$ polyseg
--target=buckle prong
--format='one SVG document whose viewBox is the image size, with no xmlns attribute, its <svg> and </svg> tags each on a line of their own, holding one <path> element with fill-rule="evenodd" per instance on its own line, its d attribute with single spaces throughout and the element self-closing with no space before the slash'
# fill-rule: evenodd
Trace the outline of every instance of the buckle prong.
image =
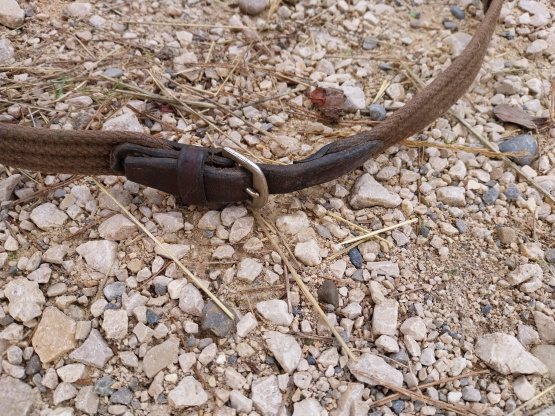
<svg viewBox="0 0 555 416">
<path fill-rule="evenodd" d="M 227 147 L 222 149 L 222 155 L 232 160 L 242 167 L 251 172 L 253 179 L 253 188 L 248 187 L 244 190 L 253 198 L 247 202 L 254 208 L 259 209 L 266 204 L 269 197 L 268 185 L 264 174 L 257 164 L 256 164 L 232 148 Z"/>
</svg>

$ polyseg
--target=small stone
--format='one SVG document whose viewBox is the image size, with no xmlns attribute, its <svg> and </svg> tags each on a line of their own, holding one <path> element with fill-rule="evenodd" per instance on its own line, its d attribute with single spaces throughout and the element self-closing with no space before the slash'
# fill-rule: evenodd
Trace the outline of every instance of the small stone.
<svg viewBox="0 0 555 416">
<path fill-rule="evenodd" d="M 258 378 L 252 381 L 251 390 L 251 399 L 256 409 L 264 416 L 277 415 L 281 404 L 282 398 L 277 379 L 275 375 Z"/>
<path fill-rule="evenodd" d="M 198 224 L 198 228 L 202 230 L 216 230 L 218 226 L 221 222 L 220 217 L 220 211 L 207 211 L 200 220 Z"/>
<path fill-rule="evenodd" d="M 355 247 L 348 251 L 349 258 L 351 262 L 357 269 L 361 269 L 363 265 L 363 260 L 364 260 L 362 255 L 357 247 Z"/>
<path fill-rule="evenodd" d="M 505 193 L 507 200 L 512 201 L 516 201 L 521 195 L 521 193 L 519 189 L 515 184 L 511 183 L 509 183 L 506 188 Z"/>
<path fill-rule="evenodd" d="M 75 361 L 98 368 L 103 368 L 104 366 L 113 355 L 113 353 L 98 330 L 92 329 L 86 341 L 77 349 L 70 354 L 70 358 Z"/>
<path fill-rule="evenodd" d="M 74 364 L 69 364 L 57 369 L 57 375 L 61 378 L 63 382 L 69 383 L 73 383 L 82 378 L 84 378 L 85 374 L 85 365 L 80 363 Z"/>
<path fill-rule="evenodd" d="M 65 383 L 61 382 L 56 388 L 53 394 L 52 399 L 55 406 L 63 402 L 71 399 L 77 396 L 77 390 L 71 383 Z"/>
<path fill-rule="evenodd" d="M 110 397 L 110 401 L 115 404 L 122 404 L 126 405 L 130 404 L 133 398 L 133 393 L 129 388 L 125 386 L 115 391 Z"/>
<path fill-rule="evenodd" d="M 538 344 L 540 343 L 540 338 L 538 332 L 532 327 L 528 325 L 524 325 L 520 324 L 518 327 L 518 334 L 517 338 L 520 343 L 525 346 L 529 345 Z"/>
<path fill-rule="evenodd" d="M 217 337 L 222 338 L 228 335 L 235 322 L 234 319 L 229 318 L 227 314 L 223 312 L 221 308 L 211 299 L 205 306 L 202 311 L 202 330 L 208 330 L 213 333 Z"/>
<path fill-rule="evenodd" d="M 143 362 L 143 368 L 147 377 L 151 378 L 169 365 L 178 362 L 179 342 L 178 338 L 170 338 L 164 342 L 150 349 L 145 355 Z"/>
<path fill-rule="evenodd" d="M 104 69 L 103 75 L 108 77 L 115 78 L 119 78 L 123 76 L 124 74 L 124 72 L 120 69 L 116 67 L 112 67 L 105 70 Z"/>
<path fill-rule="evenodd" d="M 192 406 L 201 406 L 210 398 L 203 388 L 201 383 L 191 376 L 185 376 L 174 389 L 169 392 L 168 397 L 168 401 L 171 406 L 176 409 L 180 409 Z"/>
<path fill-rule="evenodd" d="M 93 6 L 89 3 L 81 3 L 75 2 L 77 3 L 73 3 L 66 8 L 65 11 L 68 15 L 74 17 L 79 18 L 83 18 L 90 14 L 92 11 Z"/>
<path fill-rule="evenodd" d="M 393 337 L 386 335 L 382 335 L 376 340 L 375 344 L 377 347 L 389 353 L 397 353 L 399 350 L 399 346 L 397 342 Z"/>
<path fill-rule="evenodd" d="M 337 288 L 334 283 L 330 280 L 326 280 L 318 290 L 317 295 L 318 293 L 318 300 L 323 303 L 327 303 L 332 305 L 337 308 L 339 305 L 339 293 Z"/>
<path fill-rule="evenodd" d="M 125 216 L 121 214 L 117 214 L 102 222 L 98 229 L 99 235 L 104 239 L 112 241 L 117 241 L 129 239 L 136 232 L 138 227 L 130 220 Z"/>
<path fill-rule="evenodd" d="M 516 396 L 523 402 L 530 400 L 535 394 L 535 389 L 528 381 L 525 376 L 519 376 L 513 383 L 513 388 Z"/>
<path fill-rule="evenodd" d="M 466 401 L 472 402 L 476 402 L 480 401 L 481 397 L 482 397 L 480 391 L 477 389 L 471 386 L 464 386 L 462 390 L 462 398 Z"/>
<path fill-rule="evenodd" d="M 291 235 L 296 235 L 301 231 L 309 227 L 309 223 L 307 215 L 302 211 L 298 211 L 293 214 L 283 216 L 278 218 L 276 222 L 277 229 L 286 234 Z"/>
<path fill-rule="evenodd" d="M 116 310 L 105 310 L 103 318 L 102 327 L 105 332 L 106 338 L 111 339 L 122 339 L 127 336 L 128 322 L 128 316 L 126 311 L 120 309 Z"/>
<path fill-rule="evenodd" d="M 506 334 L 498 333 L 494 333 L 481 336 L 478 338 L 475 349 L 476 355 L 490 367 L 502 374 L 512 374 L 516 373 L 523 374 L 546 374 L 547 368 L 541 361 L 525 350 L 515 337 Z"/>
<path fill-rule="evenodd" d="M 253 313 L 249 312 L 237 323 L 237 335 L 241 337 L 245 337 L 254 329 L 255 329 L 258 323 Z"/>
<path fill-rule="evenodd" d="M 378 104 L 372 104 L 369 106 L 369 110 L 370 118 L 374 121 L 381 121 L 385 120 L 387 114 L 386 109 L 382 106 Z M 364 48 L 367 49 L 369 48 Z"/>
<path fill-rule="evenodd" d="M 450 10 L 450 11 L 453 16 L 454 17 L 459 20 L 464 20 L 465 18 L 465 14 L 463 10 L 460 7 L 456 6 L 452 6 Z"/>
<path fill-rule="evenodd" d="M 163 249 L 160 246 L 156 245 L 155 249 L 155 253 L 165 258 L 172 258 L 168 255 L 168 251 L 172 255 L 179 260 L 183 258 L 190 250 L 191 246 L 184 244 L 176 244 L 162 243 Z"/>
<path fill-rule="evenodd" d="M 530 165 L 536 156 L 538 149 L 538 144 L 535 138 L 529 134 L 522 135 L 519 135 L 506 140 L 499 144 L 499 151 L 505 153 L 510 152 L 514 152 L 518 153 L 523 152 L 523 156 L 511 157 L 510 158 L 520 165 Z"/>
<path fill-rule="evenodd" d="M 239 264 L 237 272 L 237 277 L 251 282 L 255 280 L 259 276 L 263 269 L 263 265 L 257 261 L 253 259 L 249 258 L 244 258 Z"/>
<path fill-rule="evenodd" d="M 21 174 L 14 174 L 5 179 L 0 182 L 0 202 L 8 201 L 12 198 L 13 191 L 19 182 L 21 178 Z M 0 3 L 1 8 L 2 3 Z M 1 10 L 0 13 L 1 15 Z"/>
<path fill-rule="evenodd" d="M 37 282 L 30 281 L 24 278 L 18 278 L 8 283 L 4 290 L 5 297 L 9 300 L 8 309 L 10 316 L 18 321 L 27 322 L 41 315 L 41 307 L 47 301 L 39 287 Z"/>
<path fill-rule="evenodd" d="M 552 380 L 550 381 L 555 381 L 555 345 L 538 345 L 533 348 L 531 352 L 537 358 L 547 367 L 547 376 Z"/>
<path fill-rule="evenodd" d="M 264 334 L 264 337 L 267 343 L 269 349 L 285 371 L 291 373 L 297 368 L 302 357 L 302 351 L 296 340 L 293 336 L 280 333 L 276 331 L 269 331 Z"/>
<path fill-rule="evenodd" d="M 182 213 L 178 212 L 168 212 L 164 213 L 156 213 L 152 215 L 154 219 L 162 228 L 165 233 L 175 233 L 180 230 L 184 228 L 184 222 Z"/>
<path fill-rule="evenodd" d="M 393 401 L 392 402 L 392 409 L 398 416 L 405 408 L 405 401 L 403 400 L 395 400 Z"/>
<path fill-rule="evenodd" d="M 110 302 L 114 300 L 121 299 L 122 296 L 125 292 L 126 288 L 124 283 L 120 282 L 115 282 L 110 284 L 109 284 L 104 288 L 103 293 L 106 299 Z"/>
<path fill-rule="evenodd" d="M 21 9 L 17 1 L 13 0 L 2 0 L 0 3 L 0 24 L 1 24 L 11 29 L 16 29 L 23 25 L 24 20 L 25 16 L 25 11 Z"/>
<path fill-rule="evenodd" d="M 392 299 L 385 299 L 382 303 L 375 305 L 372 320 L 372 327 L 373 331 L 376 336 L 383 335 L 387 335 L 393 337 L 397 337 L 398 303 Z"/>
<path fill-rule="evenodd" d="M 511 243 L 516 241 L 516 233 L 512 228 L 508 227 L 501 227 L 497 229 L 497 234 L 499 238 L 501 243 L 506 245 L 510 245 Z"/>
<path fill-rule="evenodd" d="M 398 195 L 390 192 L 374 179 L 370 174 L 366 173 L 357 180 L 351 191 L 350 205 L 355 209 L 361 209 L 374 206 L 380 206 L 388 208 L 394 208 L 400 205 L 402 201 Z"/>
<path fill-rule="evenodd" d="M 551 317 L 539 311 L 534 311 L 533 314 L 535 321 L 536 327 L 540 338 L 543 343 L 548 344 L 555 344 L 555 320 Z"/>
<path fill-rule="evenodd" d="M 188 282 L 182 289 L 179 296 L 179 308 L 186 313 L 196 316 L 202 316 L 202 311 L 205 305 L 201 294 L 199 290 L 192 284 Z"/>
<path fill-rule="evenodd" d="M 437 189 L 437 197 L 438 201 L 448 205 L 455 206 L 465 206 L 466 204 L 465 191 L 464 187 L 447 186 Z"/>
<path fill-rule="evenodd" d="M 115 383 L 115 380 L 109 377 L 105 376 L 103 376 L 98 379 L 94 387 L 95 392 L 103 396 L 108 396 L 112 394 L 114 390 L 110 387 Z"/>
<path fill-rule="evenodd" d="M 555 263 L 555 249 L 553 248 L 546 250 L 545 255 L 545 260 L 549 263 Z"/>
<path fill-rule="evenodd" d="M 97 413 L 99 404 L 99 397 L 95 394 L 93 386 L 83 386 L 79 391 L 75 400 L 75 407 L 79 410 L 89 415 L 93 415 Z"/>
<path fill-rule="evenodd" d="M 42 318 L 32 339 L 32 344 L 37 354 L 43 363 L 52 362 L 75 347 L 75 342 L 74 338 L 75 330 L 75 322 L 70 318 L 56 308 L 52 307 L 47 307 L 43 313 Z"/>
<path fill-rule="evenodd" d="M 491 189 L 490 187 L 482 197 L 483 202 L 488 205 L 493 205 L 497 199 L 499 195 L 500 192 L 498 187 L 492 187 Z"/>
<path fill-rule="evenodd" d="M 29 415 L 31 411 L 40 401 L 40 395 L 37 395 L 30 386 L 23 382 L 14 378 L 8 376 L 0 379 L 0 404 L 3 416 L 25 416 Z"/>
<path fill-rule="evenodd" d="M 268 5 L 268 0 L 239 0 L 238 4 L 240 9 L 242 13 L 250 15 L 255 16 L 261 13 Z"/>
<path fill-rule="evenodd" d="M 76 249 L 77 253 L 84 257 L 87 264 L 89 266 L 93 269 L 103 274 L 114 275 L 119 263 L 117 260 L 117 243 L 113 241 L 104 240 L 88 241 L 80 245 Z"/>
<path fill-rule="evenodd" d="M 229 239 L 230 243 L 238 243 L 252 231 L 254 223 L 254 217 L 250 216 L 246 216 L 238 219 L 234 222 L 229 234 Z"/>
<path fill-rule="evenodd" d="M 529 45 L 528 46 L 526 50 L 526 53 L 532 55 L 538 54 L 548 49 L 548 44 L 546 40 L 542 39 L 536 39 Z"/>
<path fill-rule="evenodd" d="M 323 258 L 320 255 L 320 249 L 317 242 L 312 239 L 311 240 L 304 242 L 297 243 L 294 251 L 295 257 L 307 266 L 316 266 L 320 264 Z"/>
<path fill-rule="evenodd" d="M 379 379 L 400 387 L 403 385 L 403 374 L 385 362 L 385 360 L 380 357 L 367 353 L 358 358 L 358 363 L 349 363 L 348 366 L 352 374 L 360 381 L 372 386 L 380 384 L 367 376 L 370 375 Z"/>
<path fill-rule="evenodd" d="M 49 263 L 61 265 L 65 256 L 69 253 L 70 247 L 64 244 L 59 245 L 55 245 L 50 247 L 42 256 L 42 260 Z"/>
<path fill-rule="evenodd" d="M 256 304 L 256 308 L 258 311 L 264 318 L 269 320 L 277 325 L 285 326 L 289 326 L 293 320 L 293 315 L 288 312 L 287 302 L 277 299 L 273 299 L 268 301 L 263 301 Z"/>
<path fill-rule="evenodd" d="M 507 280 L 511 285 L 515 286 L 527 281 L 532 278 L 537 278 L 541 280 L 543 277 L 543 271 L 539 265 L 535 263 L 529 263 L 518 266 L 518 267 L 508 275 Z"/>
<path fill-rule="evenodd" d="M 362 110 L 366 108 L 366 99 L 364 91 L 360 87 L 348 86 L 342 85 L 340 88 L 346 96 L 346 99 L 343 105 L 343 110 L 346 112 L 354 112 Z"/>
<path fill-rule="evenodd" d="M 65 213 L 59 209 L 52 203 L 44 203 L 34 208 L 31 212 L 30 218 L 35 224 L 39 228 L 46 231 L 53 228 L 58 228 L 63 226 L 66 221 L 69 217 Z"/>
</svg>

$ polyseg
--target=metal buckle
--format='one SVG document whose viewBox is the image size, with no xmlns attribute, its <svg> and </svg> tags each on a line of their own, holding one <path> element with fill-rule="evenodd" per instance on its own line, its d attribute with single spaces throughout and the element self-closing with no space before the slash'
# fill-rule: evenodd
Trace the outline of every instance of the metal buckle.
<svg viewBox="0 0 555 416">
<path fill-rule="evenodd" d="M 253 162 L 238 152 L 233 149 L 227 147 L 222 149 L 222 155 L 232 160 L 253 174 L 253 185 L 254 189 L 249 187 L 244 190 L 253 198 L 249 201 L 249 203 L 253 208 L 260 209 L 266 204 L 269 197 L 268 185 L 264 174 L 258 165 Z"/>
</svg>

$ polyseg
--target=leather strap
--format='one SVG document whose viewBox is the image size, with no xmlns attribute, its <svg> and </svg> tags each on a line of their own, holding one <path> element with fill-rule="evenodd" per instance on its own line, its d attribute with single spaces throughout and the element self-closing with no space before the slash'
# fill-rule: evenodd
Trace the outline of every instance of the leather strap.
<svg viewBox="0 0 555 416">
<path fill-rule="evenodd" d="M 0 123 L 0 163 L 7 165 L 50 173 L 113 174 L 124 174 L 128 179 L 181 197 L 183 203 L 202 206 L 250 200 L 245 189 L 254 187 L 251 173 L 221 155 L 221 149 L 195 147 L 162 140 L 147 135 L 125 132 L 67 131 L 32 128 L 4 123 Z M 266 179 L 269 194 L 288 193 L 330 181 L 362 165 L 364 161 L 387 148 L 420 131 L 449 109 L 471 85 L 480 68 L 502 6 L 502 0 L 485 0 L 488 11 L 471 42 L 453 64 L 407 104 L 371 130 L 329 144 L 308 158 L 286 166 L 265 164 L 258 164 Z"/>
</svg>

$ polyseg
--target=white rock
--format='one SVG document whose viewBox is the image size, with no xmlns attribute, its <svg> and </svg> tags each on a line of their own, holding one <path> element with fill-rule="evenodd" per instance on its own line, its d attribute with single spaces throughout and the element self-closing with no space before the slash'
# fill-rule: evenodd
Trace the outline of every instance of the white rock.
<svg viewBox="0 0 555 416">
<path fill-rule="evenodd" d="M 385 299 L 382 303 L 375 305 L 372 320 L 372 327 L 374 335 L 378 336 L 381 335 L 387 335 L 395 338 L 397 334 L 398 304 L 394 299 Z"/>
<path fill-rule="evenodd" d="M 10 59 L 13 55 L 15 51 L 15 50 L 11 42 L 7 39 L 0 39 L 0 63 L 2 63 Z"/>
<path fill-rule="evenodd" d="M 1 24 L 11 29 L 15 29 L 23 25 L 24 20 L 25 16 L 25 11 L 21 9 L 17 1 L 13 0 L 2 0 L 0 3 L 0 24 Z"/>
<path fill-rule="evenodd" d="M 49 229 L 62 227 L 68 218 L 68 217 L 64 212 L 59 209 L 53 204 L 48 202 L 40 205 L 33 209 L 31 213 L 30 217 L 37 227 L 43 230 L 49 230 Z"/>
<path fill-rule="evenodd" d="M 258 323 L 253 313 L 249 312 L 237 323 L 237 335 L 241 337 L 245 337 L 254 329 L 255 329 Z"/>
<path fill-rule="evenodd" d="M 294 404 L 293 416 L 323 416 L 323 412 L 325 411 L 317 400 L 313 398 L 308 398 Z"/>
<path fill-rule="evenodd" d="M 202 316 L 202 311 L 205 305 L 201 294 L 199 290 L 192 284 L 188 282 L 182 289 L 179 296 L 180 301 L 178 307 L 186 313 L 196 316 Z"/>
<path fill-rule="evenodd" d="M 447 186 L 437 189 L 437 198 L 439 202 L 453 206 L 466 206 L 465 191 L 464 187 Z"/>
<path fill-rule="evenodd" d="M 210 398 L 203 388 L 201 383 L 191 376 L 185 376 L 174 389 L 169 392 L 168 397 L 168 401 L 171 406 L 176 409 L 180 409 L 192 406 L 201 406 Z"/>
<path fill-rule="evenodd" d="M 309 241 L 297 243 L 294 251 L 295 257 L 307 266 L 316 266 L 320 264 L 323 258 L 320 255 L 320 249 L 317 242 L 311 238 Z"/>
<path fill-rule="evenodd" d="M 380 206 L 388 208 L 393 208 L 400 205 L 402 201 L 399 195 L 390 192 L 374 179 L 371 175 L 366 173 L 357 180 L 351 191 L 350 205 L 355 209 L 359 209 L 376 206 Z"/>
<path fill-rule="evenodd" d="M 207 211 L 200 220 L 198 224 L 198 228 L 202 230 L 215 230 L 221 222 L 220 217 L 220 211 Z"/>
<path fill-rule="evenodd" d="M 519 377 L 514 381 L 513 386 L 515 394 L 521 402 L 525 402 L 531 399 L 535 394 L 535 389 L 528 381 L 524 375 Z"/>
<path fill-rule="evenodd" d="M 264 416 L 273 416 L 277 415 L 282 399 L 282 395 L 280 391 L 276 375 L 272 375 L 267 377 L 263 377 L 253 380 L 251 387 L 251 398 L 256 409 Z"/>
<path fill-rule="evenodd" d="M 111 339 L 122 339 L 126 337 L 128 328 L 128 315 L 126 311 L 121 309 L 109 309 L 104 311 L 102 327 L 105 332 L 106 338 Z"/>
<path fill-rule="evenodd" d="M 386 335 L 382 335 L 375 341 L 375 345 L 379 348 L 389 353 L 395 353 L 399 351 L 399 346 L 397 341 L 393 337 Z"/>
<path fill-rule="evenodd" d="M 309 227 L 309 223 L 308 218 L 303 211 L 298 211 L 293 214 L 283 216 L 278 218 L 276 222 L 277 229 L 282 232 L 289 235 L 295 235 L 301 231 Z"/>
<path fill-rule="evenodd" d="M 237 277 L 251 282 L 255 280 L 259 276 L 263 269 L 263 265 L 257 261 L 253 259 L 249 258 L 244 258 L 240 263 L 238 267 L 237 273 Z"/>
<path fill-rule="evenodd" d="M 538 264 L 534 263 L 527 263 L 519 266 L 513 271 L 508 274 L 507 280 L 510 284 L 514 286 L 523 283 L 531 278 L 536 277 L 541 280 L 543 277 L 543 272 L 541 268 Z"/>
<path fill-rule="evenodd" d="M 368 384 L 372 386 L 380 383 L 367 376 L 368 374 L 378 379 L 386 381 L 401 388 L 403 384 L 403 374 L 388 364 L 380 357 L 367 353 L 358 358 L 358 363 L 350 362 L 348 366 L 352 374 L 360 381 Z"/>
<path fill-rule="evenodd" d="M 170 338 L 164 342 L 150 349 L 145 355 L 143 362 L 143 368 L 146 376 L 150 378 L 154 376 L 159 372 L 171 364 L 174 364 L 178 362 L 178 356 L 180 341 L 176 338 Z"/>
<path fill-rule="evenodd" d="M 104 239 L 112 241 L 116 241 L 125 240 L 131 237 L 138 229 L 137 225 L 130 220 L 125 216 L 121 214 L 117 214 L 107 219 L 101 223 L 98 229 L 99 235 Z"/>
<path fill-rule="evenodd" d="M 9 300 L 8 311 L 12 318 L 22 322 L 27 322 L 41 315 L 42 311 L 41 306 L 45 304 L 46 300 L 37 282 L 31 281 L 24 278 L 18 278 L 8 283 L 4 290 L 5 297 Z"/>
<path fill-rule="evenodd" d="M 261 315 L 266 319 L 270 320 L 277 325 L 285 326 L 289 326 L 293 320 L 293 315 L 288 312 L 287 302 L 277 299 L 273 299 L 268 301 L 263 301 L 256 304 L 256 308 Z"/>
<path fill-rule="evenodd" d="M 475 354 L 490 367 L 502 374 L 545 374 L 548 368 L 539 360 L 527 351 L 523 347 L 514 336 L 501 333 L 493 333 L 479 337 L 476 343 Z"/>
<path fill-rule="evenodd" d="M 166 213 L 156 213 L 152 215 L 154 219 L 162 228 L 165 233 L 174 233 L 184 228 L 184 223 L 183 216 L 181 212 L 168 212 Z"/>
<path fill-rule="evenodd" d="M 340 86 L 340 88 L 345 93 L 346 99 L 343 106 L 343 110 L 346 112 L 355 112 L 366 108 L 366 98 L 364 92 L 360 87 L 346 86 Z"/>
<path fill-rule="evenodd" d="M 84 257 L 88 266 L 97 271 L 104 274 L 114 275 L 119 263 L 117 259 L 117 248 L 118 246 L 116 242 L 105 240 L 88 241 L 80 245 L 76 249 L 77 253 Z"/>
<path fill-rule="evenodd" d="M 130 113 L 125 113 L 123 114 L 108 120 L 103 124 L 102 131 L 126 131 L 131 132 L 144 133 L 144 129 L 138 119 L 134 114 Z"/>
<path fill-rule="evenodd" d="M 422 341 L 426 338 L 427 330 L 426 326 L 422 318 L 415 316 L 417 317 L 412 317 L 405 320 L 401 326 L 400 330 L 404 335 L 409 335 L 413 338 L 418 341 Z"/>
<path fill-rule="evenodd" d="M 79 18 L 83 18 L 90 14 L 91 13 L 93 8 L 91 4 L 89 3 L 81 3 L 75 2 L 77 3 L 73 3 L 66 8 L 65 11 L 68 15 L 74 17 Z"/>
</svg>

